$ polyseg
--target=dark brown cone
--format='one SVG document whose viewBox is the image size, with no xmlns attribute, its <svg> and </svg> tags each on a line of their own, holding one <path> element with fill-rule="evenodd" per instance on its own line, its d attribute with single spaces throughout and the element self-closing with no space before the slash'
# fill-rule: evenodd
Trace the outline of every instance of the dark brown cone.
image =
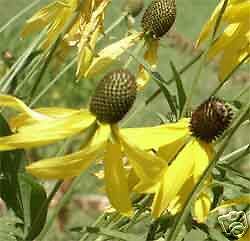
<svg viewBox="0 0 250 241">
<path fill-rule="evenodd" d="M 136 98 L 137 90 L 136 79 L 129 71 L 121 69 L 110 73 L 103 78 L 99 83 L 93 96 L 91 100 L 90 106 L 90 110 L 97 118 L 101 122 L 107 123 L 111 124 L 119 122 L 131 108 Z"/>
<path fill-rule="evenodd" d="M 141 24 L 145 32 L 149 32 L 155 38 L 159 38 L 161 37 L 169 31 L 175 20 L 176 16 L 176 7 L 175 0 L 153 0 L 146 10 L 143 16 Z"/>
<path fill-rule="evenodd" d="M 212 97 L 200 105 L 192 114 L 190 125 L 190 129 L 192 133 L 192 135 L 206 142 L 211 142 L 223 134 L 223 133 L 229 126 L 231 122 L 233 115 L 232 109 L 223 101 L 218 99 L 219 98 Z"/>
</svg>

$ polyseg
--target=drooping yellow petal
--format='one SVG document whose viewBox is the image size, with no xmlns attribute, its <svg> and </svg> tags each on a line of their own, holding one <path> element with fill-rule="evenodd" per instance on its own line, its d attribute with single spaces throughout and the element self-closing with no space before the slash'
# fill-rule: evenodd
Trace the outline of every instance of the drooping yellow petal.
<svg viewBox="0 0 250 241">
<path fill-rule="evenodd" d="M 80 175 L 92 162 L 100 158 L 103 154 L 105 149 L 106 143 L 102 143 L 101 145 L 88 147 L 80 151 L 67 155 L 59 157 L 51 158 L 35 162 L 26 167 L 27 172 L 28 172 L 35 176 L 39 178 L 46 179 L 64 179 L 69 178 Z"/>
<path fill-rule="evenodd" d="M 165 124 L 163 125 L 153 127 L 131 128 L 124 128 L 120 130 L 122 136 L 128 140 L 140 149 L 143 150 L 149 150 L 153 149 L 157 150 L 161 147 L 177 141 L 186 136 L 189 135 L 189 118 L 185 118 L 176 123 Z"/>
<path fill-rule="evenodd" d="M 149 64 L 152 70 L 153 70 L 156 68 L 158 57 L 158 55 L 159 41 L 153 39 L 146 42 L 146 44 L 147 48 L 145 53 L 144 56 L 145 61 Z M 150 78 L 150 75 L 146 70 L 143 65 L 140 65 L 139 67 L 139 71 L 136 79 L 139 90 L 140 89 L 144 87 L 146 85 Z"/>
<path fill-rule="evenodd" d="M 184 206 L 186 201 L 193 189 L 195 185 L 193 179 L 191 178 L 189 178 L 185 183 L 176 197 L 172 200 L 167 208 L 167 210 L 172 214 L 170 215 L 175 215 L 179 212 L 181 211 Z"/>
<path fill-rule="evenodd" d="M 122 156 L 121 147 L 119 143 L 111 143 L 111 141 L 108 141 L 105 155 L 104 160 L 104 175 L 106 187 L 106 191 L 110 201 L 113 207 L 119 212 L 126 216 L 130 216 L 133 214 L 132 207 L 129 196 L 128 181 L 126 177 L 122 162 Z"/>
<path fill-rule="evenodd" d="M 212 145 L 195 139 L 193 142 L 193 147 L 195 150 L 195 154 L 192 158 L 196 161 L 195 162 L 193 173 L 193 177 L 196 184 L 197 183 L 205 170 L 208 166 L 214 155 L 214 151 Z"/>
<path fill-rule="evenodd" d="M 56 18 L 56 17 L 62 8 L 66 6 L 63 3 L 63 1 L 57 1 L 55 2 L 50 4 L 41 9 L 28 20 L 25 25 L 21 33 L 22 37 L 26 37 L 26 36 L 31 34 L 31 33 L 39 31 L 47 25 Z"/>
<path fill-rule="evenodd" d="M 95 117 L 91 114 L 86 115 L 86 111 L 79 111 L 73 114 L 68 117 L 57 119 L 53 119 L 45 120 L 29 125 L 21 127 L 17 130 L 20 131 L 16 134 L 0 138 L 0 150 L 10 150 L 15 149 L 36 147 L 45 145 L 56 142 L 79 133 L 91 125 L 95 121 Z"/>
<path fill-rule="evenodd" d="M 210 208 L 211 208 L 212 200 L 211 196 L 204 192 L 202 192 L 199 196 L 197 200 L 194 202 L 193 213 L 194 219 L 199 223 L 205 223 L 209 214 Z"/>
<path fill-rule="evenodd" d="M 239 239 L 237 240 L 240 241 L 249 241 L 250 239 L 250 229 L 248 228 L 247 232 L 243 235 L 245 236 L 243 236 Z"/>
<path fill-rule="evenodd" d="M 94 55 L 94 47 L 96 43 L 98 35 L 101 33 L 101 23 L 100 19 L 105 9 L 110 2 L 110 0 L 103 0 L 92 13 L 88 23 L 85 25 L 81 33 L 81 37 L 78 46 L 79 51 L 78 58 L 77 75 L 83 74 L 89 66 Z M 87 59 L 84 58 L 87 57 Z"/>
<path fill-rule="evenodd" d="M 176 196 L 179 192 L 188 179 L 192 176 L 192 172 L 194 168 L 195 163 L 195 159 L 193 158 L 196 154 L 195 146 L 194 144 L 194 140 L 191 140 L 181 151 L 177 156 L 170 166 L 166 170 L 162 179 L 160 187 L 154 198 L 152 209 L 152 215 L 155 217 L 159 217 L 164 210 L 169 206 L 170 202 L 176 198 Z"/>
<path fill-rule="evenodd" d="M 217 20 L 220 12 L 222 8 L 224 1 L 220 1 L 220 2 L 215 9 L 210 18 L 204 26 L 198 38 L 196 43 L 196 47 L 200 45 L 200 43 L 204 41 L 213 31 Z"/>
<path fill-rule="evenodd" d="M 32 110 L 28 107 L 25 103 L 18 99 L 13 96 L 7 95 L 0 95 L 0 107 L 8 107 L 13 108 L 21 112 L 23 112 L 27 115 L 33 119 L 37 120 L 41 120 L 48 119 L 48 117 Z"/>
<path fill-rule="evenodd" d="M 231 47 L 230 51 L 225 51 L 224 53 L 221 57 L 221 59 L 219 63 L 219 79 L 222 80 L 226 79 L 237 66 L 248 56 L 248 60 L 246 60 L 246 62 L 249 61 L 250 51 L 250 50 L 249 46 L 246 46 L 246 48 L 239 49 L 239 46 L 243 46 L 241 45 L 237 45 L 242 43 L 243 42 L 237 41 L 237 44 L 231 45 Z"/>
<path fill-rule="evenodd" d="M 129 36 L 122 39 L 106 47 L 97 54 L 99 56 L 94 58 L 90 66 L 83 75 L 87 78 L 89 78 L 101 73 L 112 64 L 114 60 L 115 60 L 124 53 L 127 49 L 131 47 L 139 41 L 142 37 L 142 33 L 134 33 Z"/>
<path fill-rule="evenodd" d="M 34 111 L 48 117 L 48 119 L 53 118 L 51 119 L 64 118 L 80 111 L 78 110 L 66 108 L 49 107 L 47 108 L 42 108 L 34 109 Z M 32 118 L 25 112 L 26 113 L 22 113 L 16 116 L 11 118 L 9 122 L 10 127 L 14 130 L 17 129 L 22 126 L 27 125 L 33 124 L 38 121 L 36 120 L 33 118 Z M 89 113 L 87 110 L 86 112 L 87 116 Z"/>
<path fill-rule="evenodd" d="M 242 2 L 238 2 L 240 3 L 230 5 L 226 10 L 223 17 L 228 23 L 238 22 L 242 22 L 244 21 L 249 23 L 250 15 L 250 1 L 244 1 Z"/>
<path fill-rule="evenodd" d="M 146 151 L 140 150 L 137 146 L 130 143 L 129 144 L 129 139 L 125 139 L 122 135 L 119 134 L 118 129 L 112 128 L 112 131 L 115 132 L 115 136 L 118 136 L 121 143 L 122 144 L 124 153 L 128 158 L 135 172 L 139 179 L 143 182 L 149 183 L 150 182 L 155 183 L 160 180 L 161 177 L 163 172 L 166 167 L 166 165 L 165 161 L 155 155 L 150 153 Z"/>
</svg>

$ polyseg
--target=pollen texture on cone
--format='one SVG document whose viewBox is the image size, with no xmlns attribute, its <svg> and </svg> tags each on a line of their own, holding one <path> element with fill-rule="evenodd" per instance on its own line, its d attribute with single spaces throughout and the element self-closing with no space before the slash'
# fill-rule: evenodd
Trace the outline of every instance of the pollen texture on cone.
<svg viewBox="0 0 250 241">
<path fill-rule="evenodd" d="M 190 129 L 192 133 L 192 135 L 206 142 L 211 142 L 223 134 L 223 133 L 229 126 L 233 116 L 233 113 L 230 107 L 223 101 L 218 99 L 219 98 L 212 97 L 199 106 L 192 114 L 190 125 Z"/>
<path fill-rule="evenodd" d="M 142 27 L 146 33 L 147 32 L 148 32 L 153 35 L 154 38 L 159 38 L 161 37 L 169 31 L 175 20 L 176 16 L 176 7 L 175 0 L 153 0 L 146 10 L 143 16 L 142 21 Z"/>
<path fill-rule="evenodd" d="M 107 75 L 101 80 L 97 86 L 96 90 L 91 100 L 90 106 L 90 110 L 97 118 L 100 122 L 113 124 L 119 122 L 131 108 L 136 98 L 137 89 L 135 77 L 127 70 L 119 70 L 112 72 Z"/>
</svg>

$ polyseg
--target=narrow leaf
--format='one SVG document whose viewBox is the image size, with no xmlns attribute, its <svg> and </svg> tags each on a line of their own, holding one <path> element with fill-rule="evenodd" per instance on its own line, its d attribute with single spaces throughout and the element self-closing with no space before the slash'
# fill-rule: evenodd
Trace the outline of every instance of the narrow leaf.
<svg viewBox="0 0 250 241">
<path fill-rule="evenodd" d="M 176 84 L 178 97 L 179 109 L 179 118 L 181 118 L 183 114 L 184 107 L 186 103 L 186 99 L 187 99 L 185 91 L 183 86 L 183 82 L 180 75 L 175 66 L 173 62 L 171 61 L 170 60 L 170 65 L 173 72 L 174 77 Z"/>
</svg>

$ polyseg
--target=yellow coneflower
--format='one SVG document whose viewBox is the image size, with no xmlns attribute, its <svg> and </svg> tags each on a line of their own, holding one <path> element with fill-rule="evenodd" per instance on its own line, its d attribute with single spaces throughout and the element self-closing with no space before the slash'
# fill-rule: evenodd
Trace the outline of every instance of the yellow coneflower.
<svg viewBox="0 0 250 241">
<path fill-rule="evenodd" d="M 152 181 L 147 183 L 138 181 L 133 190 L 139 192 L 155 193 L 152 208 L 152 215 L 157 218 L 166 210 L 174 214 L 182 208 L 189 194 L 196 184 L 211 160 L 213 159 L 214 153 L 212 141 L 222 134 L 222 133 L 229 125 L 232 118 L 232 110 L 222 101 L 215 98 L 211 98 L 199 106 L 193 113 L 191 119 L 188 118 L 182 119 L 176 123 L 167 124 L 152 128 L 143 128 L 123 129 L 121 133 L 129 139 L 137 132 L 138 137 L 140 132 L 146 136 L 150 136 L 156 141 L 153 146 L 152 141 L 141 138 L 134 139 L 134 144 L 143 149 L 148 149 L 153 148 L 162 159 L 166 160 L 165 168 L 159 182 Z M 207 184 L 196 201 L 193 210 L 194 216 L 198 222 L 204 222 L 209 212 L 212 198 L 211 193 L 207 192 L 210 180 L 207 180 Z M 161 133 L 161 129 L 164 129 L 165 134 Z"/>
<path fill-rule="evenodd" d="M 47 27 L 47 32 L 43 44 L 43 48 L 48 48 L 55 40 L 63 30 L 76 11 L 79 11 L 79 14 L 75 21 L 63 38 L 64 46 L 61 50 L 66 52 L 71 47 L 78 47 L 78 61 L 77 74 L 79 77 L 82 73 L 82 69 L 86 69 L 89 66 L 94 55 L 94 50 L 98 36 L 103 32 L 104 10 L 111 0 L 87 0 L 80 5 L 80 0 L 65 0 L 63 1 L 56 1 L 39 10 L 36 14 L 27 21 L 22 32 L 22 36 L 24 37 L 34 32 L 38 32 Z"/>
<path fill-rule="evenodd" d="M 94 76 L 102 71 L 129 48 L 138 43 L 144 38 L 144 44 L 146 48 L 144 58 L 153 70 L 156 66 L 158 57 L 157 55 L 159 46 L 159 39 L 167 33 L 173 24 L 175 20 L 176 14 L 176 9 L 175 0 L 153 0 L 145 11 L 141 23 L 143 30 L 142 32 L 134 32 L 129 36 L 122 39 L 106 47 L 97 54 L 98 56 L 94 58 L 92 63 L 85 73 L 85 77 L 90 77 Z M 146 71 L 143 65 L 140 65 L 139 70 L 137 77 L 138 88 L 144 87 L 150 78 L 150 74 Z"/>
<path fill-rule="evenodd" d="M 123 165 L 123 154 L 127 157 L 137 176 L 145 182 L 149 180 L 157 181 L 160 172 L 165 164 L 160 158 L 140 149 L 132 144 L 128 138 L 124 138 L 117 124 L 125 115 L 131 107 L 136 97 L 137 89 L 135 77 L 129 72 L 125 70 L 118 70 L 108 74 L 100 81 L 92 98 L 90 104 L 90 111 L 86 109 L 77 110 L 60 108 L 42 108 L 35 110 L 31 110 L 20 100 L 8 95 L 0 95 L 0 106 L 11 107 L 21 111 L 22 113 L 9 121 L 11 128 L 15 133 L 9 136 L 0 137 L 0 150 L 7 150 L 37 147 L 47 145 L 80 133 L 84 131 L 89 131 L 90 135 L 87 145 L 82 149 L 71 154 L 59 157 L 54 157 L 33 163 L 26 167 L 26 170 L 35 176 L 46 179 L 64 179 L 79 175 L 82 172 L 95 160 L 103 160 L 106 189 L 107 194 L 113 207 L 123 214 L 128 215 L 132 215 L 132 209 L 129 194 L 128 182 Z M 134 140 L 138 136 L 133 136 Z M 149 136 L 143 138 L 151 138 Z"/>
<path fill-rule="evenodd" d="M 223 80 L 245 59 L 250 55 L 250 30 L 249 26 L 250 22 L 250 0 L 229 0 L 221 20 L 225 25 L 223 32 L 219 36 L 213 44 L 209 50 L 207 58 L 210 60 L 214 58 L 215 56 L 220 55 L 219 70 L 219 79 Z M 208 21 L 203 28 L 197 41 L 197 46 L 207 38 L 212 33 L 216 23 L 218 17 L 224 3 L 222 0 L 215 9 L 212 15 Z"/>
</svg>

